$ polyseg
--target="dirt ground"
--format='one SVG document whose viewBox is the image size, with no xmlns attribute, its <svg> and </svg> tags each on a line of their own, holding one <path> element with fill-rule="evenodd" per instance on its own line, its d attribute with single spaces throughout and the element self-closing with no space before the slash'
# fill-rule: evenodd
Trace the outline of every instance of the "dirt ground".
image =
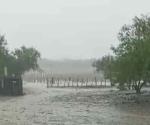
<svg viewBox="0 0 150 125">
<path fill-rule="evenodd" d="M 127 92 L 119 92 L 115 89 L 109 89 L 111 88 L 105 89 L 93 89 L 61 88 L 51 88 L 47 89 L 45 85 L 28 83 L 24 85 L 24 89 L 25 95 L 23 96 L 14 97 L 0 96 L 0 125 L 150 125 L 150 93 L 146 91 L 141 95 L 137 96 L 133 91 Z"/>
</svg>

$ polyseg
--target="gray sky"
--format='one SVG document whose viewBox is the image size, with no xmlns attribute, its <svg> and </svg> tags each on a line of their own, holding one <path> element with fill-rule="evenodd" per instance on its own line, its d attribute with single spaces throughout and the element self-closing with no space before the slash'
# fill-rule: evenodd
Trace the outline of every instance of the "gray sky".
<svg viewBox="0 0 150 125">
<path fill-rule="evenodd" d="M 62 59 L 66 58 L 79 59 L 99 57 L 106 54 L 110 53 L 110 45 L 117 45 L 117 34 L 122 25 L 130 23 L 132 18 L 137 15 L 149 13 L 150 9 L 150 0 L 0 0 L 1 7 L 0 8 L 0 33 L 5 35 L 8 41 L 9 46 L 11 49 L 19 47 L 23 45 L 36 47 L 41 53 L 43 58 L 56 59 Z"/>
</svg>

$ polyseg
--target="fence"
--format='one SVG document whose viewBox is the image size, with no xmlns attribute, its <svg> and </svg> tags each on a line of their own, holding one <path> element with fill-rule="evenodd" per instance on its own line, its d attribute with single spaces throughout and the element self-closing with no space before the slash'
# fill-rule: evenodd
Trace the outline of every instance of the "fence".
<svg viewBox="0 0 150 125">
<path fill-rule="evenodd" d="M 89 88 L 87 87 L 91 88 L 104 87 L 110 87 L 110 83 L 108 81 L 104 80 L 98 80 L 96 77 L 92 79 L 84 78 L 70 78 L 72 77 L 66 78 L 60 78 L 53 77 L 49 78 L 45 78 L 38 80 L 40 79 L 34 79 L 33 82 L 36 83 L 45 83 L 47 87 L 47 88 L 58 87 L 62 88 L 67 87 L 82 87 Z"/>
<path fill-rule="evenodd" d="M 16 78 L 12 77 L 4 77 L 0 78 L 0 94 L 5 95 L 22 95 L 23 93 L 22 80 L 23 79 L 19 78 L 14 77 Z"/>
</svg>

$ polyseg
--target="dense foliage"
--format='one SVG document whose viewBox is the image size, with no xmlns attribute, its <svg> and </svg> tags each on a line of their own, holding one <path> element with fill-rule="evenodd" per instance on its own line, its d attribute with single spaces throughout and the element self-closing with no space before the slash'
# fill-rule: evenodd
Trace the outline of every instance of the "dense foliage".
<svg viewBox="0 0 150 125">
<path fill-rule="evenodd" d="M 133 19 L 133 23 L 130 25 L 125 25 L 123 26 L 118 34 L 118 38 L 120 42 L 120 43 L 117 47 L 113 47 L 112 49 L 115 55 L 114 58 L 114 62 L 113 60 L 111 71 L 113 75 L 113 78 L 115 78 L 115 82 L 118 83 L 119 83 L 120 88 L 122 88 L 126 86 L 129 89 L 133 88 L 134 89 L 135 89 L 137 93 L 140 93 L 141 89 L 143 86 L 144 85 L 150 81 L 149 79 L 150 75 L 150 17 L 148 16 L 143 15 L 140 17 L 136 17 Z M 106 62 L 103 66 L 104 68 L 105 66 L 108 68 L 100 69 L 106 71 L 106 69 L 109 69 L 109 65 L 108 67 Z M 100 65 L 97 66 L 97 68 L 98 70 Z M 100 60 L 103 61 L 103 58 Z"/>
<path fill-rule="evenodd" d="M 7 48 L 7 41 L 6 41 L 4 36 L 0 36 L 0 76 L 4 76 L 4 67 L 7 67 L 8 73 L 8 75 L 19 75 L 19 76 L 23 74 L 25 72 L 31 69 L 35 70 L 36 69 L 38 68 L 38 64 L 37 63 L 39 57 L 40 59 L 40 53 L 34 48 L 28 48 L 24 47 L 24 46 L 19 49 L 17 49 L 13 52 L 10 52 Z"/>
</svg>

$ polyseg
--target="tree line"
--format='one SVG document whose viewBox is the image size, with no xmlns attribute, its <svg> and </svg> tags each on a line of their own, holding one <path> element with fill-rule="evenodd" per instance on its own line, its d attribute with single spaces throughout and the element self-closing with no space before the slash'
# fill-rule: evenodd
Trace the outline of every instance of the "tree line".
<svg viewBox="0 0 150 125">
<path fill-rule="evenodd" d="M 132 24 L 124 25 L 121 29 L 118 34 L 119 45 L 116 47 L 110 47 L 113 52 L 113 54 L 111 55 L 107 55 L 97 60 L 93 63 L 93 67 L 95 67 L 97 71 L 102 71 L 105 78 L 110 80 L 112 86 L 116 84 L 117 84 L 120 89 L 131 89 L 131 88 L 136 90 L 136 93 L 140 93 L 143 86 L 150 82 L 150 77 L 150 16 L 146 15 L 142 15 L 139 17 L 134 17 L 132 21 Z"/>
<path fill-rule="evenodd" d="M 38 58 L 40 58 L 40 54 L 36 49 L 32 47 L 28 48 L 24 46 L 20 47 L 22 48 L 17 48 L 13 51 L 10 51 L 7 46 L 7 40 L 6 40 L 4 35 L 0 35 L 0 76 L 3 77 L 4 77 L 5 73 L 4 75 L 4 70 L 6 67 L 7 71 L 7 75 L 10 76 L 14 75 L 15 76 L 20 76 L 24 74 L 25 72 L 30 70 L 31 69 L 35 70 L 35 69 L 39 68 L 37 61 L 38 61 Z"/>
</svg>

